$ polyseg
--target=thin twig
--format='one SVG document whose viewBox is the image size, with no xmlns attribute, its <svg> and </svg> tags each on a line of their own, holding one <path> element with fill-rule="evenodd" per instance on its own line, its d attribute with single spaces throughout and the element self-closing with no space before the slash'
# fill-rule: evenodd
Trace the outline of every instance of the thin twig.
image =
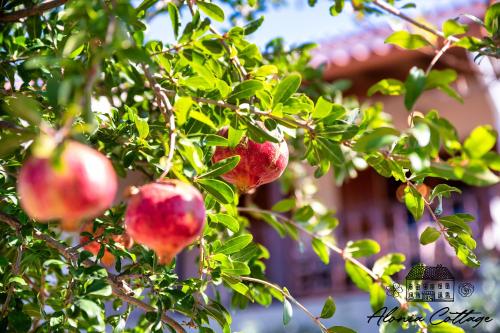
<svg viewBox="0 0 500 333">
<path fill-rule="evenodd" d="M 37 6 L 32 7 L 9 13 L 3 13 L 0 17 L 0 22 L 14 22 L 18 21 L 23 18 L 40 14 L 44 12 L 62 5 L 66 3 L 69 0 L 51 0 L 53 1 L 48 1 Z"/>
<path fill-rule="evenodd" d="M 328 333 L 328 330 L 320 320 L 315 316 L 303 305 L 292 296 L 284 290 L 278 286 L 274 284 L 267 281 L 251 277 L 244 276 L 240 276 L 239 279 L 245 281 L 257 283 L 274 289 L 281 293 L 284 297 L 293 303 L 303 311 L 309 317 L 315 322 L 315 324 L 319 326 L 322 332 Z"/>
<path fill-rule="evenodd" d="M 431 71 L 438 61 L 451 46 L 452 45 L 450 40 L 448 39 L 447 39 L 443 46 L 435 55 L 427 68 L 425 73 L 426 75 L 427 76 Z"/>
<path fill-rule="evenodd" d="M 22 256 L 24 246 L 22 243 L 18 248 L 15 262 L 13 263 L 12 272 L 13 276 L 19 275 Z M 12 298 L 14 290 L 14 284 L 10 282 L 10 285 L 8 289 L 6 297 L 5 302 L 3 305 L 1 313 L 0 318 L 4 318 L 6 312 L 7 312 L 11 298 Z M 16 228 L 16 233 L 20 238 L 21 234 L 18 228 Z"/>
<path fill-rule="evenodd" d="M 113 294 L 124 301 L 137 307 L 147 312 L 154 312 L 158 310 L 156 308 L 132 296 L 133 294 L 132 290 L 125 281 L 119 279 L 117 275 L 108 272 L 107 282 L 111 286 Z M 34 228 L 33 231 L 33 237 L 46 243 L 46 245 L 56 250 L 71 263 L 79 258 L 79 251 L 73 251 L 55 239 Z M 161 320 L 166 324 L 172 327 L 176 333 L 186 333 L 185 329 L 176 321 L 172 318 L 166 315 L 166 313 L 161 313 Z M 2 212 L 0 212 L 0 221 L 4 222 L 16 230 L 20 230 L 21 224 L 13 217 Z M 82 262 L 86 267 L 94 266 L 94 262 L 88 259 L 87 259 Z"/>
<path fill-rule="evenodd" d="M 176 130 L 174 109 L 167 95 L 162 87 L 156 81 L 154 77 L 150 71 L 148 65 L 142 64 L 142 67 L 145 75 L 148 80 L 151 87 L 159 102 L 158 105 L 160 111 L 164 116 L 167 123 L 166 125 L 169 130 L 169 149 L 167 159 L 165 164 L 165 168 L 159 179 L 162 179 L 167 176 L 168 173 L 173 165 L 173 159 L 175 150 L 177 133 Z M 175 97 L 175 91 L 174 94 Z"/>
<path fill-rule="evenodd" d="M 395 7 L 388 3 L 382 0 L 373 0 L 372 3 L 382 9 L 410 23 L 415 26 L 439 37 L 447 39 L 452 42 L 456 42 L 460 40 L 457 37 L 451 36 L 446 37 L 444 33 L 441 31 L 419 22 L 412 18 L 408 16 Z"/>
</svg>

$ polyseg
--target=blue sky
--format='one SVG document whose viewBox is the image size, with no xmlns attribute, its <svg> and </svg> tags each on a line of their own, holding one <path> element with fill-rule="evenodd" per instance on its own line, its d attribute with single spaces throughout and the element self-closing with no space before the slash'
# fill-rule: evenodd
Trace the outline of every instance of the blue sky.
<svg viewBox="0 0 500 333">
<path fill-rule="evenodd" d="M 397 23 L 398 19 L 388 16 L 381 18 L 372 17 L 368 20 L 358 21 L 348 2 L 346 0 L 346 9 L 340 16 L 332 17 L 329 13 L 329 5 L 333 2 L 328 0 L 319 0 L 315 7 L 309 7 L 306 0 L 289 0 L 289 5 L 284 7 L 272 8 L 266 13 L 264 22 L 260 29 L 251 36 L 251 40 L 256 43 L 259 47 L 263 47 L 270 39 L 277 37 L 283 37 L 289 46 L 304 42 L 325 40 L 336 35 L 343 35 L 359 31 L 372 24 L 390 20 Z M 153 20 L 147 32 L 147 39 L 157 39 L 166 42 L 173 42 L 173 35 L 168 15 L 163 15 Z M 413 1 L 400 1 L 401 4 L 411 2 L 416 3 L 418 9 L 405 9 L 405 13 L 416 16 L 426 11 L 431 11 L 437 7 L 458 6 L 465 4 L 473 0 L 415 0 Z M 183 15 L 190 15 L 186 11 Z"/>
</svg>

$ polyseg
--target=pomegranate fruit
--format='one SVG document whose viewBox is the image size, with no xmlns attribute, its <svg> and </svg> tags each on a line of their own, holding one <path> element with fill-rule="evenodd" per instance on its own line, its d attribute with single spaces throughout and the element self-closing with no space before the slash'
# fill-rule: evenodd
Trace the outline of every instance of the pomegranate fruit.
<svg viewBox="0 0 500 333">
<path fill-rule="evenodd" d="M 44 222 L 56 219 L 60 220 L 62 229 L 70 231 L 78 230 L 83 219 L 91 218 L 99 215 L 111 205 L 115 196 L 117 188 L 117 178 L 112 165 L 106 157 L 97 151 L 78 142 L 70 141 L 65 143 L 59 156 L 54 158 L 32 156 L 23 166 L 20 171 L 17 187 L 22 207 L 31 218 Z"/>
<path fill-rule="evenodd" d="M 161 263 L 168 264 L 184 248 L 194 241 L 201 234 L 205 221 L 205 208 L 203 198 L 200 192 L 192 186 L 177 180 L 163 180 L 148 184 L 137 189 L 136 193 L 130 197 L 125 216 L 125 229 L 135 242 L 145 245 L 154 250 L 158 256 Z"/>
<path fill-rule="evenodd" d="M 111 239 L 118 245 L 128 249 L 133 246 L 133 241 L 129 235 L 125 232 L 121 235 L 114 235 L 105 237 L 104 239 L 96 240 L 89 242 L 91 238 L 86 235 L 82 235 L 81 234 L 79 244 L 85 244 L 83 248 L 91 253 L 95 256 L 98 254 L 102 243 L 109 243 Z M 88 232 L 92 234 L 94 239 L 102 236 L 104 231 L 102 227 L 98 228 L 94 233 L 93 230 L 93 222 L 89 222 L 84 224 L 81 231 L 84 232 Z M 113 254 L 107 250 L 105 250 L 100 262 L 107 266 L 111 266 L 115 263 L 115 258 Z"/>
<path fill-rule="evenodd" d="M 284 171 L 288 163 L 289 154 L 287 143 L 283 140 L 279 143 L 270 142 L 258 143 L 245 137 L 235 148 L 225 147 L 217 147 L 211 161 L 215 163 L 226 158 L 237 155 L 241 156 L 238 164 L 235 168 L 221 176 L 226 181 L 233 184 L 242 192 L 251 192 L 260 185 L 272 182 L 280 177 Z M 226 138 L 228 130 L 225 128 L 218 133 Z"/>
</svg>

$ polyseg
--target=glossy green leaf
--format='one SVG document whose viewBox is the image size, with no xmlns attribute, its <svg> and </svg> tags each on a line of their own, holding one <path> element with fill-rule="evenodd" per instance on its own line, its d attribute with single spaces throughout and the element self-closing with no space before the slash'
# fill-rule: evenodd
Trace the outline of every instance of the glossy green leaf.
<svg viewBox="0 0 500 333">
<path fill-rule="evenodd" d="M 420 236 L 420 242 L 422 245 L 426 245 L 434 242 L 439 239 L 439 238 L 441 234 L 438 230 L 432 227 L 427 227 L 422 233 Z"/>
<path fill-rule="evenodd" d="M 443 32 L 446 38 L 452 35 L 458 35 L 466 33 L 468 29 L 468 26 L 457 22 L 457 20 L 449 19 L 443 23 Z"/>
<path fill-rule="evenodd" d="M 364 240 L 351 241 L 347 243 L 345 250 L 346 254 L 350 254 L 352 257 L 357 258 L 361 257 L 370 256 L 380 252 L 380 245 L 376 241 L 369 239 L 362 239 Z"/>
<path fill-rule="evenodd" d="M 373 310 L 373 311 L 377 311 L 383 307 L 386 299 L 386 294 L 384 289 L 381 285 L 377 283 L 373 283 L 370 287 L 369 293 L 370 297 L 370 304 Z"/>
<path fill-rule="evenodd" d="M 234 232 L 238 232 L 240 227 L 240 225 L 237 219 L 227 214 L 219 213 L 217 214 L 210 215 L 211 222 L 212 221 L 221 224 L 225 226 L 229 229 Z"/>
<path fill-rule="evenodd" d="M 235 155 L 224 159 L 212 165 L 208 170 L 208 171 L 198 176 L 198 178 L 214 178 L 222 175 L 230 171 L 235 168 L 238 164 L 240 160 L 240 156 L 239 155 Z"/>
<path fill-rule="evenodd" d="M 233 91 L 229 97 L 229 100 L 236 100 L 247 99 L 255 95 L 257 91 L 263 89 L 264 86 L 262 82 L 257 80 L 246 80 L 236 86 Z"/>
<path fill-rule="evenodd" d="M 223 245 L 215 251 L 217 252 L 215 253 L 221 253 L 227 255 L 237 252 L 242 249 L 244 248 L 252 242 L 253 236 L 250 234 L 244 234 L 242 235 L 236 236 L 225 241 Z"/>
<path fill-rule="evenodd" d="M 393 79 L 383 79 L 370 87 L 367 93 L 367 96 L 371 96 L 378 92 L 384 95 L 389 95 L 394 96 L 401 95 L 405 92 L 405 88 L 404 83 L 399 80 Z"/>
<path fill-rule="evenodd" d="M 328 264 L 330 260 L 330 250 L 322 240 L 317 238 L 313 238 L 311 243 L 314 251 L 318 256 L 324 264 Z"/>
<path fill-rule="evenodd" d="M 225 18 L 224 11 L 217 5 L 213 3 L 209 2 L 201 1 L 197 1 L 196 3 L 200 10 L 213 19 L 220 22 L 223 22 Z"/>
<path fill-rule="evenodd" d="M 404 201 L 406 206 L 417 222 L 422 217 L 425 207 L 424 199 L 420 193 L 417 190 L 410 186 L 407 186 L 405 189 Z"/>
<path fill-rule="evenodd" d="M 231 187 L 224 182 L 219 180 L 213 179 L 198 179 L 197 182 L 202 188 L 210 194 L 217 200 L 223 204 L 228 204 L 234 201 L 234 192 Z"/>
<path fill-rule="evenodd" d="M 408 76 L 405 82 L 405 94 L 404 103 L 407 110 L 410 111 L 412 110 L 415 103 L 422 93 L 424 89 L 426 81 L 426 77 L 424 71 L 414 66 L 410 71 Z"/>
<path fill-rule="evenodd" d="M 274 91 L 273 96 L 273 107 L 279 103 L 286 103 L 289 98 L 297 91 L 300 86 L 301 82 L 301 76 L 298 74 L 291 74 L 282 80 L 277 86 Z"/>
<path fill-rule="evenodd" d="M 280 201 L 273 205 L 271 209 L 272 211 L 281 212 L 285 212 L 289 211 L 295 207 L 296 203 L 295 199 L 291 198 L 287 198 Z"/>
<path fill-rule="evenodd" d="M 172 26 L 174 33 L 174 38 L 178 38 L 179 29 L 181 24 L 180 21 L 180 16 L 178 8 L 173 3 L 169 2 L 167 5 L 167 7 L 172 25 Z"/>
<path fill-rule="evenodd" d="M 480 158 L 494 147 L 497 139 L 497 134 L 495 130 L 489 125 L 481 126 L 475 128 L 470 135 L 465 141 L 463 147 L 468 156 L 472 158 Z"/>
<path fill-rule="evenodd" d="M 347 327 L 343 326 L 333 326 L 329 328 L 328 329 L 328 333 L 355 333 L 357 332 Z"/>
<path fill-rule="evenodd" d="M 336 310 L 336 306 L 334 300 L 330 295 L 326 300 L 321 311 L 320 317 L 326 319 L 330 318 L 334 316 Z"/>
<path fill-rule="evenodd" d="M 284 299 L 283 304 L 283 324 L 286 325 L 289 323 L 293 315 L 293 309 L 291 303 L 286 299 Z"/>
<path fill-rule="evenodd" d="M 405 49 L 413 50 L 416 49 L 431 45 L 431 43 L 425 39 L 422 35 L 412 34 L 406 31 L 397 31 L 390 35 L 385 41 L 385 43 L 396 45 Z"/>
</svg>

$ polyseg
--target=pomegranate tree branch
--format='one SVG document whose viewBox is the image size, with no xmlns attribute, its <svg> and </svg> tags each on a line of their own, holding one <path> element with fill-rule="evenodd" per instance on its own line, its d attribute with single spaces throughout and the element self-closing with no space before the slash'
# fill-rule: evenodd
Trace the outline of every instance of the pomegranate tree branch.
<svg viewBox="0 0 500 333">
<path fill-rule="evenodd" d="M 173 159 L 175 150 L 177 133 L 176 129 L 175 120 L 174 109 L 167 95 L 162 87 L 157 82 L 153 75 L 150 71 L 148 65 L 142 64 L 142 68 L 151 88 L 156 96 L 158 101 L 158 106 L 165 119 L 168 123 L 167 122 L 167 127 L 169 130 L 169 149 L 167 159 L 164 170 L 159 179 L 165 178 L 168 173 L 173 165 Z M 172 96 L 176 96 L 174 91 Z"/>
<path fill-rule="evenodd" d="M 450 40 L 448 39 L 447 39 L 443 46 L 436 53 L 426 70 L 425 74 L 428 75 L 439 60 L 444 54 L 451 46 L 452 45 Z"/>
<path fill-rule="evenodd" d="M 233 55 L 229 46 L 225 40 L 223 35 L 218 32 L 214 27 L 210 25 L 209 29 L 211 32 L 219 37 L 219 40 L 222 45 L 227 53 L 230 61 L 236 68 L 239 72 L 240 76 L 240 81 L 244 81 L 248 78 L 248 74 L 246 70 L 241 63 L 237 55 Z M 195 15 L 194 8 L 194 4 L 197 0 L 187 0 L 186 2 L 189 8 L 191 15 Z"/>
<path fill-rule="evenodd" d="M 9 13 L 5 13 L 0 16 L 0 22 L 14 22 L 18 21 L 23 18 L 32 16 L 37 15 L 49 10 L 65 4 L 69 0 L 51 0 L 53 1 L 48 1 L 36 6 Z"/>
<path fill-rule="evenodd" d="M 456 37 L 452 36 L 446 37 L 444 33 L 441 31 L 420 22 L 419 22 L 412 18 L 408 16 L 395 7 L 388 3 L 383 0 L 373 0 L 372 3 L 382 9 L 389 13 L 394 15 L 406 21 L 419 28 L 435 35 L 442 38 L 450 40 L 452 42 L 456 42 L 460 40 Z"/>
<path fill-rule="evenodd" d="M 200 103 L 212 105 L 230 109 L 238 113 L 244 111 L 250 111 L 255 114 L 259 115 L 266 116 L 273 119 L 282 121 L 301 128 L 305 129 L 310 132 L 314 132 L 314 128 L 308 123 L 297 119 L 283 118 L 272 114 L 271 111 L 263 111 L 252 105 L 250 105 L 246 108 L 237 105 L 231 104 L 221 100 L 216 100 L 203 97 L 188 96 L 194 101 Z M 176 92 L 172 90 L 161 88 L 164 93 L 169 96 L 175 96 Z"/>
<path fill-rule="evenodd" d="M 239 279 L 243 281 L 246 281 L 260 284 L 278 291 L 287 299 L 298 307 L 309 317 L 310 317 L 321 330 L 322 332 L 327 333 L 329 332 L 322 322 L 320 321 L 318 317 L 314 316 L 309 310 L 285 290 L 278 286 L 274 284 L 267 281 L 251 277 L 244 276 L 240 276 Z"/>
<path fill-rule="evenodd" d="M 252 207 L 237 207 L 239 212 L 245 212 L 257 214 L 269 214 L 274 216 L 283 223 L 287 224 L 296 228 L 312 238 L 316 238 L 321 240 L 322 236 L 308 230 L 293 220 L 284 216 L 279 213 L 275 212 Z M 338 254 L 346 261 L 350 262 L 362 270 L 366 273 L 372 278 L 374 282 L 383 283 L 383 280 L 369 268 L 362 263 L 358 260 L 347 254 L 342 249 L 335 245 L 330 242 L 326 242 L 322 241 L 329 249 Z M 407 308 L 408 305 L 404 297 L 399 296 L 393 296 L 399 303 L 401 308 Z M 421 322 L 417 322 L 417 324 L 423 333 L 427 332 L 426 328 Z"/>
<path fill-rule="evenodd" d="M 133 291 L 127 283 L 114 274 L 108 272 L 107 282 L 111 286 L 113 295 L 132 305 L 133 305 L 147 312 L 154 312 L 158 310 L 156 308 L 134 297 L 133 296 Z M 57 251 L 70 263 L 76 261 L 79 257 L 79 252 L 68 248 L 57 240 L 35 228 L 33 230 L 33 238 L 44 241 L 47 245 Z M 176 333 L 186 333 L 185 329 L 176 321 L 162 312 L 161 316 L 161 320 L 174 329 Z M 0 212 L 0 221 L 6 223 L 17 231 L 19 231 L 21 227 L 21 223 L 13 217 L 2 212 Z M 92 260 L 87 259 L 82 262 L 86 267 L 94 266 L 95 264 Z"/>
<path fill-rule="evenodd" d="M 12 274 L 15 275 L 19 275 L 23 250 L 23 244 L 21 244 L 18 248 L 15 262 L 13 263 L 12 270 Z M 14 290 L 14 284 L 12 283 L 11 282 L 7 292 L 6 298 L 4 303 L 0 314 L 0 318 L 3 318 L 8 309 L 9 304 L 11 300 Z M 20 238 L 21 236 L 20 229 L 16 227 L 16 233 Z"/>
</svg>

